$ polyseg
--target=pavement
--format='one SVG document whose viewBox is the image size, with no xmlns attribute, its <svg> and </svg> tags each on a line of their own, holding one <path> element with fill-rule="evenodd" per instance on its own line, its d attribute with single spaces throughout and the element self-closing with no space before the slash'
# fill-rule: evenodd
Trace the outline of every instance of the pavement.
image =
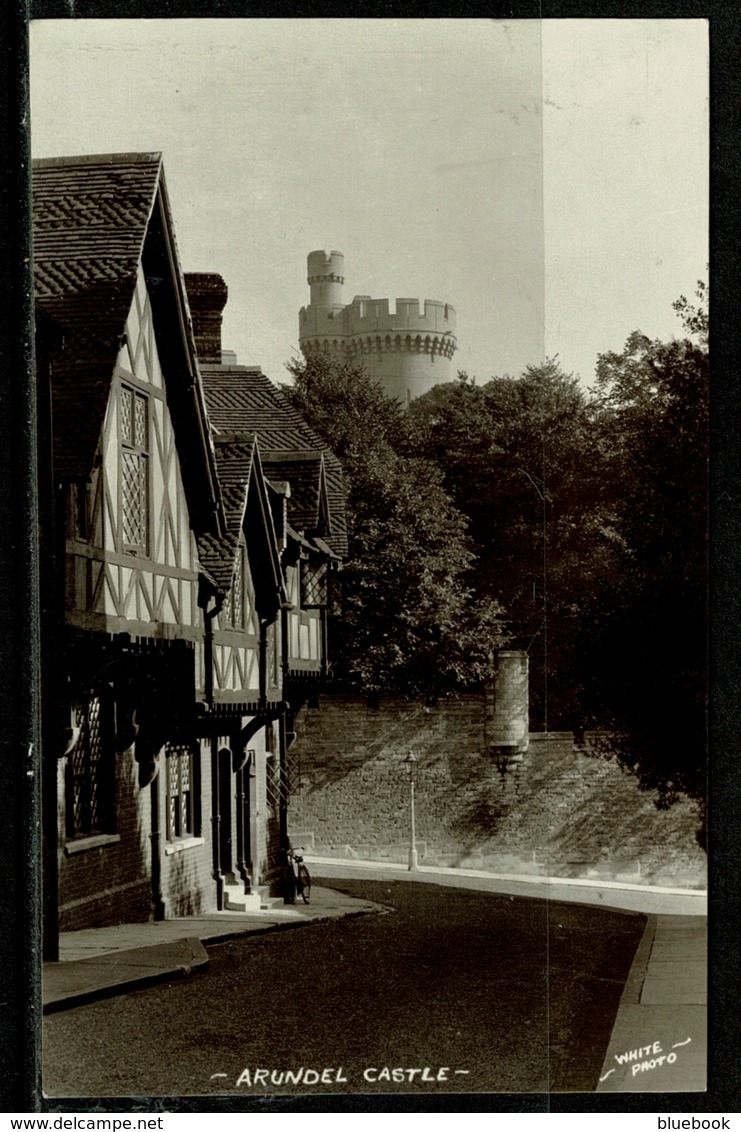
<svg viewBox="0 0 741 1132">
<path fill-rule="evenodd" d="M 707 942 L 706 921 L 699 921 L 696 916 L 650 916 L 625 986 L 596 1092 L 703 1092 L 707 1086 Z"/>
<path fill-rule="evenodd" d="M 707 897 L 703 891 L 654 887 L 584 879 L 498 874 L 478 870 L 421 866 L 411 873 L 403 864 L 305 856 L 314 873 L 325 879 L 341 878 L 396 879 L 645 913 L 648 921 L 627 979 L 597 1088 L 597 1092 L 700 1092 L 706 1090 L 707 940 Z M 313 884 L 311 905 L 278 906 L 258 912 L 218 912 L 179 919 L 60 933 L 60 962 L 43 964 L 43 1009 L 46 1014 L 190 974 L 208 967 L 207 945 L 230 938 L 292 928 L 311 922 L 386 911 L 382 906 Z"/>
<path fill-rule="evenodd" d="M 347 896 L 334 890 L 312 885 L 311 904 L 279 905 L 265 911 L 245 912 L 217 912 L 156 922 L 128 924 L 60 933 L 59 947 L 60 961 L 43 963 L 42 986 L 43 1013 L 47 1014 L 187 975 L 207 968 L 209 961 L 205 945 L 221 942 L 233 936 L 246 936 L 297 927 L 315 921 L 385 911 L 379 905 Z"/>
</svg>

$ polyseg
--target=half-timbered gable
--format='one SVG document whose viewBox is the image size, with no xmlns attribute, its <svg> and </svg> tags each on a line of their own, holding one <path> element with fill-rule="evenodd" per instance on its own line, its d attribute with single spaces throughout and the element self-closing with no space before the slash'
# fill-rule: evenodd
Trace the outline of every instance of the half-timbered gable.
<svg viewBox="0 0 741 1132">
<path fill-rule="evenodd" d="M 286 667 L 289 676 L 324 674 L 327 662 L 326 613 L 328 607 L 330 569 L 338 561 L 325 540 L 331 537 L 331 518 L 326 477 L 324 453 L 316 450 L 274 451 L 266 455 L 264 462 L 265 472 L 273 486 L 282 490 L 285 501 L 286 529 L 285 548 L 282 555 L 290 609 L 287 614 Z"/>
<path fill-rule="evenodd" d="M 58 320 L 65 334 L 64 346 L 53 363 L 52 392 L 55 474 L 64 497 L 67 544 L 67 623 L 85 629 L 149 636 L 196 639 L 198 635 L 196 532 L 218 528 L 219 494 L 185 294 L 177 263 L 160 155 L 44 160 L 34 170 L 34 251 L 38 307 Z M 180 451 L 189 453 L 187 462 L 178 460 Z"/>
<path fill-rule="evenodd" d="M 330 532 L 325 541 L 339 560 L 348 554 L 343 467 L 338 458 L 289 403 L 279 388 L 257 367 L 201 362 L 201 372 L 210 420 L 222 442 L 257 435 L 264 463 L 288 453 L 295 454 L 299 460 L 302 453 L 321 453 L 323 458 Z"/>
<path fill-rule="evenodd" d="M 326 675 L 328 659 L 328 628 L 330 612 L 338 594 L 337 575 L 347 548 L 347 539 L 342 468 L 336 456 L 311 429 L 278 388 L 256 367 L 240 366 L 221 351 L 221 321 L 228 290 L 218 275 L 188 274 L 185 279 L 194 312 L 194 322 L 206 402 L 214 431 L 221 480 L 225 481 L 227 454 L 238 459 L 241 448 L 256 435 L 264 469 L 274 494 L 274 524 L 281 553 L 281 564 L 289 601 L 282 614 L 281 643 L 284 695 L 288 696 L 286 681 Z M 294 702 L 304 698 L 294 687 L 290 692 Z"/>
<path fill-rule="evenodd" d="M 219 589 L 220 605 L 213 619 L 213 696 L 215 704 L 240 706 L 243 713 L 254 710 L 259 700 L 279 701 L 281 694 L 281 658 L 278 619 L 286 600 L 285 585 L 273 515 L 274 507 L 261 464 L 257 443 L 220 443 L 217 437 L 216 456 L 224 503 L 226 533 L 219 539 L 204 535 L 199 543 L 201 561 Z"/>
<path fill-rule="evenodd" d="M 208 363 L 201 368 L 210 419 L 217 430 L 217 451 L 223 445 L 236 444 L 240 437 L 254 433 L 258 438 L 265 473 L 274 489 L 283 491 L 286 527 L 281 554 L 290 608 L 286 613 L 284 636 L 284 680 L 320 678 L 326 674 L 328 659 L 329 618 L 338 588 L 338 572 L 347 547 L 343 473 L 338 459 L 289 404 L 279 389 L 257 368 Z M 306 692 L 291 690 L 294 702 L 302 701 Z"/>
<path fill-rule="evenodd" d="M 115 363 L 100 440 L 88 481 L 74 481 L 68 485 L 68 582 L 67 623 L 103 631 L 199 639 L 201 618 L 197 603 L 198 561 L 193 524 L 182 480 L 176 438 L 157 344 L 152 325 L 152 310 L 143 270 L 139 264 L 135 291 L 126 325 L 124 341 Z"/>
<path fill-rule="evenodd" d="M 223 533 L 223 513 L 188 304 L 178 259 L 160 154 L 48 159 L 34 164 L 34 263 L 37 311 L 57 328 L 58 337 L 38 373 L 49 393 L 39 398 L 48 408 L 48 454 L 43 506 L 50 528 L 43 600 L 51 611 L 45 638 L 46 704 L 43 725 L 45 758 L 60 762 L 45 768 L 45 871 L 48 889 L 57 888 L 61 925 L 81 926 L 167 914 L 212 900 L 210 847 L 202 831 L 210 809 L 209 773 L 202 773 L 197 727 L 196 669 L 203 638 L 203 579 L 197 555 L 196 537 Z"/>
</svg>

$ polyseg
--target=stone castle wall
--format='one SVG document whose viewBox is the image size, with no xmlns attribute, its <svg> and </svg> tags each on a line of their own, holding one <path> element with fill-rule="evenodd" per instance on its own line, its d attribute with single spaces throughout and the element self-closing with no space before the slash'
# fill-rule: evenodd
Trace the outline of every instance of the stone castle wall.
<svg viewBox="0 0 741 1132">
<path fill-rule="evenodd" d="M 300 310 L 300 330 L 301 338 L 318 336 L 322 337 L 363 338 L 368 335 L 391 335 L 390 340 L 396 344 L 395 335 L 406 336 L 448 335 L 452 337 L 448 345 L 450 357 L 455 350 L 456 311 L 448 304 L 434 300 L 425 300 L 421 311 L 419 299 L 398 298 L 395 302 L 395 310 L 391 310 L 389 299 L 373 299 L 368 296 L 356 296 L 349 305 L 341 307 L 327 308 L 310 305 Z"/>
<path fill-rule="evenodd" d="M 650 795 L 640 791 L 634 778 L 621 770 L 615 762 L 576 750 L 571 735 L 532 735 L 522 763 L 500 771 L 485 737 L 486 703 L 483 696 L 469 695 L 445 701 L 435 710 L 409 700 L 382 700 L 379 709 L 369 709 L 360 697 L 322 697 L 318 710 L 304 710 L 299 718 L 298 740 L 291 754 L 299 769 L 289 808 L 289 828 L 293 841 L 320 855 L 405 861 L 409 843 L 409 778 L 403 761 L 411 748 L 418 760 L 415 786 L 417 839 L 420 862 L 567 876 L 597 876 L 652 883 L 702 885 L 705 881 L 705 858 L 694 837 L 699 818 L 695 804 L 686 800 L 667 811 L 657 810 Z"/>
<path fill-rule="evenodd" d="M 421 309 L 419 299 L 397 298 L 392 310 L 388 299 L 374 299 L 369 296 L 355 296 L 350 304 L 343 304 L 344 258 L 340 252 L 313 252 L 309 254 L 307 278 L 311 289 L 311 302 L 299 312 L 299 338 L 302 351 L 307 358 L 323 350 L 331 350 L 344 360 L 362 362 L 371 378 L 381 383 L 388 395 L 405 402 L 422 395 L 435 385 L 450 380 L 450 362 L 456 349 L 456 311 L 448 304 L 434 300 L 425 300 Z"/>
</svg>

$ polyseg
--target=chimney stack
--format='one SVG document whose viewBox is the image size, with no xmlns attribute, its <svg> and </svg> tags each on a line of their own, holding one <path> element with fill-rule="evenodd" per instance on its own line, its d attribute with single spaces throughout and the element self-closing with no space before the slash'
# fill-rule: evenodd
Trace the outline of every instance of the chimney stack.
<svg viewBox="0 0 741 1132">
<path fill-rule="evenodd" d="M 224 280 L 220 275 L 213 273 L 185 273 L 185 281 L 187 294 L 193 325 L 199 362 L 203 364 L 222 364 L 221 340 L 222 314 L 227 300 L 228 290 Z"/>
</svg>

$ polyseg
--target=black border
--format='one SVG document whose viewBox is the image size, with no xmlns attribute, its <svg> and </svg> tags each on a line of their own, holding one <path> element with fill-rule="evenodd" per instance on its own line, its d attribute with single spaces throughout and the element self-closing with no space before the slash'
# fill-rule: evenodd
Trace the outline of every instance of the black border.
<svg viewBox="0 0 741 1132">
<path fill-rule="evenodd" d="M 733 1 L 610 0 L 588 4 L 580 0 L 440 3 L 418 3 L 412 11 L 390 2 L 322 5 L 306 0 L 246 3 L 224 0 L 35 0 L 31 7 L 33 18 L 313 17 L 618 18 L 705 18 L 710 20 L 711 72 L 712 487 L 710 740 L 711 744 L 710 889 L 711 983 L 708 1093 L 701 1094 L 485 1094 L 448 1096 L 364 1095 L 291 1098 L 207 1097 L 44 1100 L 40 1086 L 40 923 L 38 743 L 38 616 L 35 577 L 35 440 L 29 257 L 29 186 L 27 0 L 6 0 L 0 44 L 5 97 L 0 100 L 0 263 L 0 437 L 0 635 L 0 798 L 4 799 L 0 853 L 0 1102 L 3 1112 L 317 1112 L 576 1112 L 735 1113 L 741 1106 L 741 1018 L 739 1014 L 739 870 L 741 855 L 736 829 L 741 800 L 739 772 L 740 602 L 741 490 L 737 422 L 741 422 L 741 380 L 737 380 L 739 324 L 737 277 L 741 160 L 738 155 L 741 75 L 741 16 Z"/>
</svg>

